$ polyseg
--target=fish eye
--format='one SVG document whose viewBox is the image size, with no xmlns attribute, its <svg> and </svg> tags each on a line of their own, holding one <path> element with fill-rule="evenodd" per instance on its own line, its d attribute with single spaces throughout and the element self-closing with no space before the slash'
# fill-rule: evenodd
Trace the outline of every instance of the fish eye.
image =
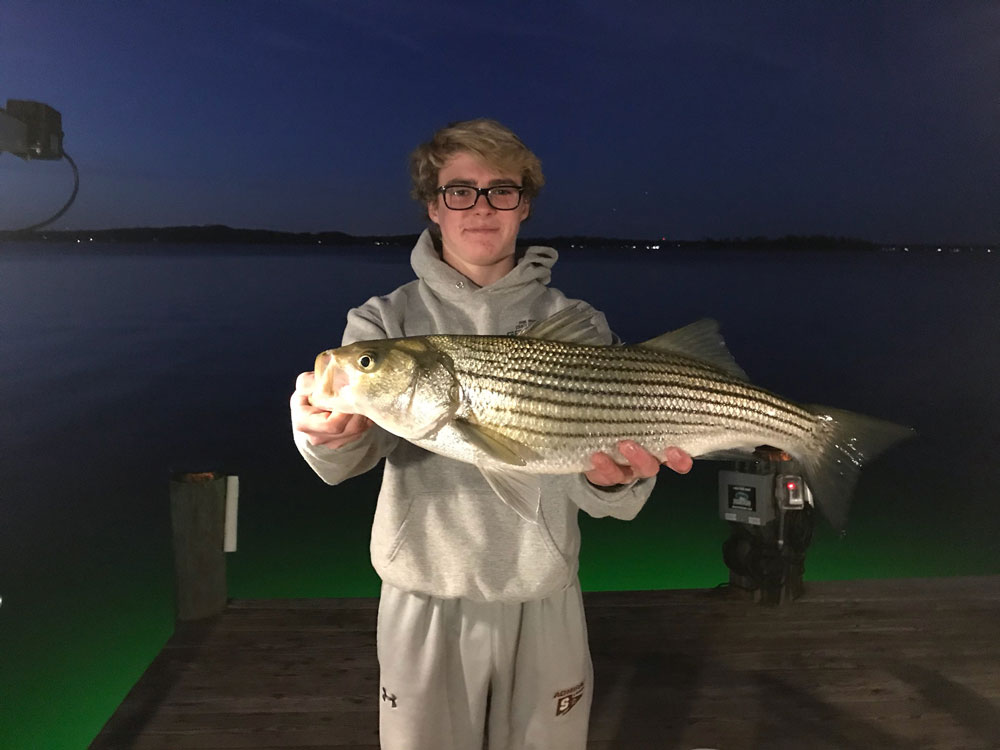
<svg viewBox="0 0 1000 750">
<path fill-rule="evenodd" d="M 359 356 L 357 360 L 358 367 L 363 370 L 369 370 L 373 368 L 376 362 L 376 358 L 374 352 L 365 352 Z"/>
</svg>

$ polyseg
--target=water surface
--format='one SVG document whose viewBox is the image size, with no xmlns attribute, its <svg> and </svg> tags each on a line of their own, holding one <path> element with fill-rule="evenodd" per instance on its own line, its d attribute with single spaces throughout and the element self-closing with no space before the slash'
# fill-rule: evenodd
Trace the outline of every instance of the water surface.
<svg viewBox="0 0 1000 750">
<path fill-rule="evenodd" d="M 367 561 L 367 535 L 379 477 L 374 473 L 330 489 L 314 477 L 291 446 L 286 403 L 298 372 L 309 368 L 316 352 L 339 343 L 346 311 L 375 293 L 386 293 L 411 278 L 407 250 L 352 248 L 317 256 L 282 247 L 267 255 L 208 248 L 200 255 L 144 246 L 111 254 L 54 253 L 49 245 L 0 246 L 0 597 L 0 671 L 0 747 L 79 747 L 87 744 L 173 629 L 167 482 L 172 471 L 210 468 L 241 475 L 240 550 L 229 558 L 230 590 L 234 597 L 376 595 L 378 582 Z M 602 308 L 621 337 L 636 342 L 707 315 L 718 319 L 734 355 L 755 382 L 794 399 L 852 409 L 915 426 L 920 437 L 892 451 L 863 472 L 846 539 L 821 529 L 806 562 L 812 579 L 999 573 L 996 456 L 1000 454 L 1000 398 L 995 387 L 1000 359 L 1000 267 L 994 254 L 690 251 L 686 252 L 564 251 L 555 270 L 555 285 Z M 728 529 L 717 517 L 714 464 L 702 464 L 689 477 L 663 476 L 650 503 L 633 523 L 583 518 L 582 580 L 588 590 L 712 586 L 727 578 L 719 549 Z"/>
</svg>

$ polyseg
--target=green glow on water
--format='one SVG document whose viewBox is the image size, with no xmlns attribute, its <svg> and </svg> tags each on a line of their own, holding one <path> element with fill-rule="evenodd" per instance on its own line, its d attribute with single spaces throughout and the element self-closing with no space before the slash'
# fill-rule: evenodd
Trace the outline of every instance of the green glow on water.
<svg viewBox="0 0 1000 750">
<path fill-rule="evenodd" d="M 704 480 L 698 476 L 689 477 L 686 484 L 678 478 L 664 476 L 638 517 L 628 522 L 615 519 L 597 519 L 581 514 L 580 522 L 582 538 L 581 582 L 585 590 L 635 590 L 712 587 L 725 580 L 728 574 L 720 555 L 721 545 L 728 533 L 724 524 L 718 522 L 712 505 L 697 502 Z"/>
<path fill-rule="evenodd" d="M 378 597 L 380 581 L 370 563 L 369 550 L 370 527 L 382 473 L 375 471 L 332 488 L 316 484 L 314 477 L 308 477 L 299 500 L 292 505 L 241 510 L 240 552 L 230 556 L 227 565 L 229 593 L 234 598 L 313 597 Z"/>
<path fill-rule="evenodd" d="M 114 574 L 75 580 L 69 575 L 54 585 L 48 580 L 42 597 L 35 594 L 42 582 L 27 582 L 5 597 L 0 618 L 0 640 L 4 645 L 0 699 L 0 747 L 77 750 L 86 747 L 165 643 L 173 629 L 172 581 L 168 571 L 125 565 Z M 79 568 L 77 561 L 67 562 L 67 569 Z"/>
</svg>

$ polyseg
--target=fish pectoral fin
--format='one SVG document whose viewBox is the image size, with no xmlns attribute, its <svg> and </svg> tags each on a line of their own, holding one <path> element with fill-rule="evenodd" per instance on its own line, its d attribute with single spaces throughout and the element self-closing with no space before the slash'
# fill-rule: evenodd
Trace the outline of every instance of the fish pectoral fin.
<svg viewBox="0 0 1000 750">
<path fill-rule="evenodd" d="M 545 319 L 535 322 L 519 335 L 524 337 L 575 344 L 602 345 L 607 344 L 607 336 L 594 324 L 593 319 L 598 313 L 583 303 L 579 302 L 560 311 Z"/>
<path fill-rule="evenodd" d="M 636 345 L 641 348 L 682 355 L 703 361 L 714 366 L 731 375 L 743 380 L 748 380 L 747 375 L 737 363 L 728 349 L 720 333 L 717 321 L 710 319 L 702 319 L 676 330 L 664 334 Z"/>
<path fill-rule="evenodd" d="M 528 474 L 503 467 L 491 467 L 479 466 L 480 471 L 487 482 L 501 500 L 514 510 L 521 518 L 530 523 L 538 523 L 540 512 L 540 500 L 541 490 L 537 475 Z"/>
<path fill-rule="evenodd" d="M 453 425 L 466 440 L 485 453 L 491 458 L 502 463 L 517 466 L 525 466 L 529 460 L 537 458 L 537 454 L 526 446 L 506 436 L 491 428 L 462 419 L 455 419 Z"/>
</svg>

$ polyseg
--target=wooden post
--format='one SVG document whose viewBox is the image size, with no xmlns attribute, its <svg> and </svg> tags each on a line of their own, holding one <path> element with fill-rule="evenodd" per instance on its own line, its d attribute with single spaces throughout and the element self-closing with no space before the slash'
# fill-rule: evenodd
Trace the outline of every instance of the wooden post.
<svg viewBox="0 0 1000 750">
<path fill-rule="evenodd" d="M 182 621 L 204 618 L 221 613 L 226 606 L 227 594 L 225 554 L 223 550 L 226 485 L 225 477 L 214 472 L 176 474 L 170 482 L 170 498 L 176 580 L 175 597 L 177 619 Z"/>
</svg>

